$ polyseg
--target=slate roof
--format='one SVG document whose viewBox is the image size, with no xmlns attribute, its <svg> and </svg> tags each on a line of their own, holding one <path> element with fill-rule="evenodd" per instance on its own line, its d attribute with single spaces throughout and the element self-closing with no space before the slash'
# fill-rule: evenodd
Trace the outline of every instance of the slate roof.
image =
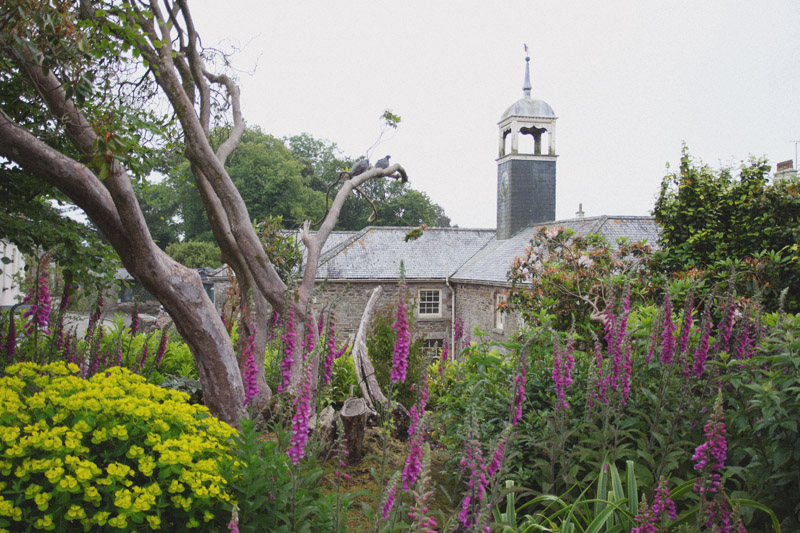
<svg viewBox="0 0 800 533">
<path fill-rule="evenodd" d="M 495 236 L 495 229 L 427 228 L 419 239 L 407 242 L 403 241 L 410 228 L 390 227 L 367 227 L 330 248 L 321 257 L 316 279 L 346 280 L 369 279 L 393 280 L 399 277 L 401 259 L 404 263 L 406 279 L 443 279 L 456 270 Z"/>
<path fill-rule="evenodd" d="M 510 238 L 503 240 L 491 239 L 483 249 L 472 257 L 450 277 L 455 281 L 479 281 L 497 283 L 503 283 L 507 281 L 506 275 L 515 257 L 522 255 L 527 245 L 536 233 L 543 227 L 569 227 L 578 235 L 583 236 L 593 233 L 600 233 L 615 247 L 618 237 L 628 237 L 632 242 L 645 240 L 652 245 L 657 245 L 658 229 L 654 217 L 614 216 L 597 216 L 533 224 L 521 230 Z"/>
</svg>

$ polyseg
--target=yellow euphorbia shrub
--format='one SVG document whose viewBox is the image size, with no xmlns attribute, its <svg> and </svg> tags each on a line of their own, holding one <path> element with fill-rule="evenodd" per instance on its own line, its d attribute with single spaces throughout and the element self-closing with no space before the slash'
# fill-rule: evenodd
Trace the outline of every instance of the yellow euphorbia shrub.
<svg viewBox="0 0 800 533">
<path fill-rule="evenodd" d="M 44 530 L 154 529 L 173 531 L 195 528 L 206 530 L 223 528 L 231 507 L 226 479 L 220 475 L 220 461 L 230 458 L 228 453 L 235 430 L 210 415 L 206 407 L 189 404 L 186 393 L 165 389 L 146 383 L 145 379 L 122 368 L 114 368 L 85 380 L 78 376 L 78 366 L 61 363 L 42 365 L 24 363 L 6 367 L 6 376 L 0 377 L 0 475 L 0 531 L 31 527 Z"/>
</svg>

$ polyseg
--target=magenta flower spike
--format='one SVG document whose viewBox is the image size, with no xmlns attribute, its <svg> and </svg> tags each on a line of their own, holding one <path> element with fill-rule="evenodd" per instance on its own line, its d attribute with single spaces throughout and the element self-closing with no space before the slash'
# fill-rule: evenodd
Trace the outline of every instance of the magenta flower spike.
<svg viewBox="0 0 800 533">
<path fill-rule="evenodd" d="M 138 303 L 136 303 L 132 311 L 131 316 L 131 321 L 129 329 L 131 337 L 135 337 L 138 333 L 139 323 L 140 319 L 138 311 Z"/>
<path fill-rule="evenodd" d="M 288 315 L 286 322 L 286 331 L 281 337 L 285 347 L 284 349 L 285 355 L 281 363 L 282 376 L 282 380 L 278 387 L 279 394 L 287 390 L 291 382 L 291 378 L 294 361 L 295 344 L 296 342 L 294 327 L 293 312 L 293 308 L 290 304 Z"/>
<path fill-rule="evenodd" d="M 395 501 L 396 487 L 392 486 L 389 490 L 386 500 L 383 506 L 382 515 L 384 520 L 388 520 L 388 518 L 393 507 Z"/>
<path fill-rule="evenodd" d="M 165 353 L 167 344 L 167 329 L 163 329 L 162 333 L 159 346 L 156 357 L 155 364 L 155 368 L 158 368 L 163 357 Z"/>
<path fill-rule="evenodd" d="M 392 327 L 397 331 L 397 338 L 394 348 L 394 352 L 393 367 L 390 374 L 390 378 L 393 383 L 404 382 L 406 378 L 408 365 L 408 357 L 410 349 L 410 335 L 405 302 L 403 296 L 403 290 L 401 290 L 397 307 L 396 320 Z"/>
<path fill-rule="evenodd" d="M 297 466 L 300 460 L 306 457 L 305 449 L 309 438 L 309 425 L 312 413 L 312 400 L 311 365 L 305 365 L 303 369 L 303 375 L 300 386 L 300 395 L 294 399 L 295 409 L 295 413 L 292 419 L 292 434 L 290 442 L 290 447 L 286 452 L 293 465 Z"/>
<path fill-rule="evenodd" d="M 327 340 L 327 353 L 323 363 L 322 387 L 325 387 L 330 381 L 332 370 L 333 361 L 337 358 L 335 327 L 335 316 L 333 311 L 330 316 L 329 332 Z"/>
<path fill-rule="evenodd" d="M 304 350 L 304 354 L 309 354 L 314 351 L 315 344 L 315 340 L 314 333 L 316 329 L 317 325 L 314 323 L 312 313 L 311 315 L 310 311 L 306 319 L 305 330 L 306 335 L 305 337 Z"/>
<path fill-rule="evenodd" d="M 25 326 L 25 332 L 30 336 L 33 332 L 34 327 L 40 328 L 44 334 L 49 334 L 48 326 L 50 319 L 50 297 L 47 277 L 49 264 L 49 258 L 46 256 L 41 259 L 38 271 L 38 276 L 36 280 L 31 286 L 26 296 L 23 300 L 23 303 L 31 302 L 30 307 L 23 314 L 23 318 L 29 319 Z"/>
<path fill-rule="evenodd" d="M 694 487 L 694 491 L 699 494 L 716 493 L 720 489 L 722 474 L 724 470 L 724 464 L 727 457 L 727 450 L 726 429 L 724 421 L 724 414 L 721 402 L 721 396 L 718 396 L 712 413 L 707 423 L 704 427 L 705 442 L 696 448 L 692 460 L 696 462 L 694 469 L 701 472 L 701 476 L 697 480 Z"/>
<path fill-rule="evenodd" d="M 527 351 L 520 361 L 520 374 L 515 377 L 514 384 L 515 394 L 513 406 L 510 406 L 514 411 L 511 422 L 513 426 L 516 426 L 522 418 L 523 411 L 523 407 L 525 400 L 525 396 L 527 379 Z"/>
<path fill-rule="evenodd" d="M 677 514 L 675 504 L 671 497 L 666 478 L 662 476 L 655 491 L 655 496 L 652 509 L 655 520 L 658 521 L 664 511 L 666 511 L 669 519 L 674 521 L 677 520 Z"/>
<path fill-rule="evenodd" d="M 506 440 L 502 438 L 498 443 L 497 448 L 494 455 L 492 460 L 487 470 L 487 474 L 490 479 L 494 477 L 498 472 L 501 466 Z"/>
<path fill-rule="evenodd" d="M 449 355 L 449 350 L 448 343 L 444 341 L 441 351 L 441 356 L 439 362 L 438 369 L 440 376 L 443 376 L 444 368 L 446 362 L 447 362 Z"/>
<path fill-rule="evenodd" d="M 402 487 L 404 491 L 408 492 L 414 484 L 418 480 L 422 470 L 422 463 L 423 451 L 421 446 L 422 442 L 421 434 L 416 434 L 409 442 L 409 450 L 401 476 L 402 482 Z"/>
<path fill-rule="evenodd" d="M 256 334 L 256 330 L 255 325 L 251 325 L 252 333 L 248 337 L 246 346 L 243 355 L 246 359 L 243 377 L 245 392 L 243 406 L 248 406 L 252 401 L 260 392 L 257 382 L 258 370 L 254 355 L 255 347 L 254 339 Z"/>
<path fill-rule="evenodd" d="M 666 365 L 671 364 L 674 355 L 675 343 L 674 333 L 677 328 L 674 323 L 672 315 L 673 311 L 672 303 L 670 298 L 669 291 L 665 292 L 664 307 L 664 318 L 661 337 L 662 338 L 661 347 L 661 362 Z"/>
</svg>

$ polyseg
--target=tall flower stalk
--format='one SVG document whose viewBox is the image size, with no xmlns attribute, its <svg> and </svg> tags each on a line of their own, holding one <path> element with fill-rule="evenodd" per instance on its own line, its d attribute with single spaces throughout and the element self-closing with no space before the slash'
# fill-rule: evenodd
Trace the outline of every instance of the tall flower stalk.
<svg viewBox="0 0 800 533">
<path fill-rule="evenodd" d="M 397 333 L 397 339 L 395 343 L 394 350 L 393 366 L 390 374 L 390 378 L 393 383 L 401 382 L 405 382 L 408 368 L 408 360 L 410 349 L 410 336 L 405 299 L 404 301 L 405 291 L 401 284 L 395 322 L 392 326 Z"/>
<path fill-rule="evenodd" d="M 290 305 L 286 322 L 286 329 L 281 338 L 284 345 L 284 357 L 281 363 L 281 383 L 279 383 L 277 392 L 280 394 L 288 389 L 290 385 L 294 360 L 294 356 L 296 343 L 296 339 L 294 327 L 294 315 L 293 306 Z"/>
<path fill-rule="evenodd" d="M 248 337 L 246 346 L 242 355 L 245 360 L 243 379 L 245 391 L 243 406 L 247 407 L 260 392 L 260 390 L 257 382 L 258 370 L 256 363 L 254 354 L 255 348 L 255 344 L 254 340 L 256 333 L 255 325 L 251 325 L 251 333 Z"/>
<path fill-rule="evenodd" d="M 292 419 L 292 434 L 290 442 L 290 447 L 286 452 L 290 459 L 293 465 L 297 466 L 300 460 L 306 457 L 306 453 L 305 449 L 309 438 L 309 425 L 311 418 L 313 406 L 312 403 L 313 398 L 312 381 L 312 369 L 310 364 L 308 364 L 308 359 L 304 358 L 299 393 L 293 400 L 295 407 L 295 413 Z"/>
</svg>

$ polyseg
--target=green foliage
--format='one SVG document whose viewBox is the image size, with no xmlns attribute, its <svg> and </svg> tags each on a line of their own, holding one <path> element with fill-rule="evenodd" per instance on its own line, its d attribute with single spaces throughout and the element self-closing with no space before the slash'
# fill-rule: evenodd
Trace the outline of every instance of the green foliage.
<svg viewBox="0 0 800 533">
<path fill-rule="evenodd" d="M 341 356 L 333 361 L 330 383 L 322 393 L 321 402 L 321 406 L 332 405 L 338 409 L 343 405 L 345 400 L 358 393 L 359 389 L 359 385 L 356 377 L 354 365 L 349 347 Z"/>
<path fill-rule="evenodd" d="M 179 219 L 175 216 L 183 211 L 180 203 L 180 199 L 168 182 L 151 183 L 143 181 L 136 184 L 136 192 L 142 212 L 153 239 L 161 249 L 166 250 L 170 244 L 180 243 L 180 228 Z"/>
<path fill-rule="evenodd" d="M 226 463 L 224 470 L 230 481 L 231 491 L 240 508 L 238 527 L 242 533 L 277 532 L 345 531 L 344 524 L 337 521 L 337 504 L 347 508 L 348 500 L 337 502 L 337 495 L 323 492 L 319 483 L 323 470 L 313 457 L 294 468 L 284 450 L 288 447 L 288 434 L 277 427 L 278 440 L 264 442 L 251 420 L 243 420 L 241 433 L 234 438 L 235 442 L 232 455 Z"/>
<path fill-rule="evenodd" d="M 269 216 L 255 226 L 265 252 L 283 281 L 288 285 L 292 285 L 291 280 L 299 275 L 303 257 L 299 237 L 296 233 L 289 233 L 282 231 L 283 217 L 279 216 Z"/>
<path fill-rule="evenodd" d="M 679 171 L 663 178 L 660 194 L 653 211 L 661 228 L 660 249 L 653 262 L 657 269 L 669 272 L 682 272 L 692 267 L 707 272 L 713 278 L 719 279 L 727 277 L 732 267 L 738 272 L 737 287 L 745 295 L 753 295 L 760 290 L 768 308 L 777 309 L 779 292 L 788 287 L 787 309 L 793 312 L 800 311 L 800 196 L 800 183 L 787 181 L 776 184 L 768 183 L 769 164 L 763 159 L 753 159 L 741 166 L 737 179 L 727 167 L 716 172 L 704 164 L 695 164 L 684 146 Z"/>
<path fill-rule="evenodd" d="M 471 408 L 480 421 L 480 442 L 495 442 L 509 414 L 514 364 L 528 346 L 525 412 L 513 446 L 517 454 L 506 461 L 506 478 L 532 491 L 524 496 L 523 503 L 535 498 L 539 507 L 554 504 L 546 512 L 539 509 L 536 520 L 556 514 L 562 521 L 581 499 L 605 463 L 619 466 L 632 462 L 637 485 L 650 502 L 660 476 L 668 477 L 670 487 L 692 487 L 697 476 L 691 458 L 705 438 L 703 428 L 718 387 L 724 394 L 729 453 L 722 483 L 732 502 L 736 502 L 749 531 L 766 531 L 779 519 L 786 530 L 796 529 L 798 507 L 792 495 L 800 491 L 798 461 L 798 359 L 798 317 L 786 316 L 779 327 L 775 316 L 760 317 L 757 306 L 745 299 L 733 299 L 731 287 L 727 294 L 708 292 L 704 306 L 693 310 L 691 324 L 679 310 L 673 310 L 672 321 L 678 328 L 666 336 L 664 311 L 650 305 L 637 304 L 627 314 L 618 294 L 613 298 L 616 329 L 625 318 L 627 331 L 623 339 L 607 333 L 594 351 L 591 338 L 575 343 L 572 383 L 564 396 L 568 406 L 559 409 L 553 377 L 555 346 L 562 353 L 571 333 L 540 327 L 530 327 L 524 342 L 503 344 L 505 354 L 482 343 L 467 348 L 456 362 L 445 365 L 442 378 L 431 382 L 431 409 L 436 410 L 434 437 L 448 448 L 455 463 L 460 459 Z M 698 377 L 695 361 L 707 323 L 711 331 L 703 374 Z M 617 363 L 622 381 L 628 350 L 631 370 L 628 393 L 623 382 L 609 381 Z M 680 505 L 687 517 L 698 504 L 691 491 Z M 581 527 L 586 528 L 600 515 L 585 507 Z M 675 348 L 669 363 L 661 360 L 669 350 L 665 341 L 670 336 Z M 759 338 L 760 324 L 767 325 L 772 334 Z M 560 522 L 536 521 L 537 525 L 553 527 Z"/>
<path fill-rule="evenodd" d="M 220 464 L 226 456 L 234 429 L 210 416 L 206 407 L 187 404 L 187 395 L 146 384 L 143 378 L 118 367 L 86 380 L 76 376 L 78 366 L 55 363 L 44 366 L 26 363 L 7 367 L 5 377 L 0 378 L 0 406 L 0 467 L 4 480 L 0 485 L 0 527 L 16 529 L 23 523 L 36 528 L 70 532 L 78 528 L 163 529 L 173 531 L 224 527 L 229 517 L 231 499 L 227 480 L 221 474 Z"/>
<path fill-rule="evenodd" d="M 433 203 L 426 193 L 415 190 L 405 182 L 384 180 L 371 180 L 360 187 L 363 191 L 374 203 L 378 213 L 373 212 L 372 206 L 359 194 L 352 194 L 345 203 L 336 228 L 343 230 L 358 230 L 368 225 L 383 226 L 419 226 L 423 224 L 429 226 L 450 227 L 450 220 L 439 205 Z"/>
<path fill-rule="evenodd" d="M 787 531 L 800 529 L 800 504 L 795 496 L 800 493 L 800 421 L 800 315 L 790 315 L 781 320 L 777 314 L 764 318 L 770 329 L 769 337 L 765 340 L 761 354 L 746 361 L 728 360 L 723 374 L 728 392 L 726 396 L 726 419 L 729 429 L 729 456 L 734 474 L 741 481 L 741 494 L 745 493 L 751 498 L 766 502 L 784 520 L 783 529 Z"/>
<path fill-rule="evenodd" d="M 195 268 L 210 267 L 215 268 L 221 266 L 222 262 L 220 249 L 216 244 L 211 242 L 190 241 L 170 243 L 166 248 L 166 253 L 171 257 L 180 263 L 190 268 Z"/>
<path fill-rule="evenodd" d="M 391 384 L 390 376 L 394 362 L 394 347 L 397 337 L 397 333 L 392 326 L 395 320 L 396 309 L 392 307 L 391 309 L 377 312 L 371 324 L 371 328 L 366 340 L 367 352 L 374 367 L 376 376 L 382 390 L 387 391 L 392 387 L 392 398 L 407 407 L 413 404 L 416 398 L 416 393 L 410 388 L 418 382 L 423 365 L 422 342 L 421 338 L 412 342 L 409 349 L 408 364 L 405 383 Z M 407 305 L 409 329 L 413 340 L 413 305 Z"/>
</svg>

